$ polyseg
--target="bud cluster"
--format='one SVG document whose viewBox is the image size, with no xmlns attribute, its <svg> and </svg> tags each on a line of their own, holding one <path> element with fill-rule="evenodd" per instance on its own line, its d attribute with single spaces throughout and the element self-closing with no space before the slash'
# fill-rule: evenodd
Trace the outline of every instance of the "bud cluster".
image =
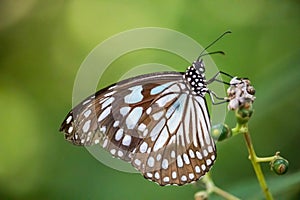
<svg viewBox="0 0 300 200">
<path fill-rule="evenodd" d="M 249 79 L 243 78 L 241 78 L 233 77 L 230 82 L 230 86 L 227 90 L 228 97 L 226 98 L 229 100 L 228 109 L 231 110 L 235 110 L 239 108 L 244 106 L 245 104 L 252 103 L 255 99 L 255 95 L 254 97 L 255 91 L 255 90 L 253 86 L 251 84 Z"/>
</svg>

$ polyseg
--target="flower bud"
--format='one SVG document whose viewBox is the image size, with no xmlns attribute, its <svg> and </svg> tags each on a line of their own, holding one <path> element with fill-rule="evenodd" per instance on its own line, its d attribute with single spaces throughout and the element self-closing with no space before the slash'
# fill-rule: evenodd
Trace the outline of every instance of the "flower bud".
<svg viewBox="0 0 300 200">
<path fill-rule="evenodd" d="M 240 107 L 240 108 L 236 110 L 235 114 L 237 119 L 237 122 L 240 124 L 244 124 L 248 122 L 253 113 L 252 103 L 250 102 L 246 103 L 245 103 L 243 107 Z"/>
<path fill-rule="evenodd" d="M 274 160 L 270 163 L 271 165 L 271 170 L 273 170 L 277 175 L 281 175 L 285 174 L 288 170 L 288 168 L 289 164 L 287 160 L 281 157 L 278 158 Z"/>
<path fill-rule="evenodd" d="M 222 141 L 226 139 L 231 137 L 232 136 L 231 129 L 227 126 L 229 125 L 223 124 L 218 124 L 213 126 L 212 125 L 211 134 L 211 135 L 215 141 Z"/>
</svg>

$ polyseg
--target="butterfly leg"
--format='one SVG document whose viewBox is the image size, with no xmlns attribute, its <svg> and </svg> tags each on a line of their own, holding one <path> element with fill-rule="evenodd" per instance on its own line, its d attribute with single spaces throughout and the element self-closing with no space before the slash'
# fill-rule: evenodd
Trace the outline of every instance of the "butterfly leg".
<svg viewBox="0 0 300 200">
<path fill-rule="evenodd" d="M 213 105 L 216 105 L 225 103 L 229 101 L 230 100 L 226 99 L 226 97 L 221 98 L 223 97 L 218 97 L 213 91 L 209 90 L 207 92 L 209 95 Z M 219 100 L 222 100 L 218 102 L 217 101 L 216 103 L 215 98 Z"/>
<path fill-rule="evenodd" d="M 221 74 L 225 75 L 231 78 L 235 78 L 229 74 L 222 71 L 219 71 L 219 72 L 215 74 L 212 78 L 207 81 L 207 84 L 209 84 L 215 81 L 228 85 L 230 85 L 230 83 L 217 79 L 217 77 Z"/>
</svg>

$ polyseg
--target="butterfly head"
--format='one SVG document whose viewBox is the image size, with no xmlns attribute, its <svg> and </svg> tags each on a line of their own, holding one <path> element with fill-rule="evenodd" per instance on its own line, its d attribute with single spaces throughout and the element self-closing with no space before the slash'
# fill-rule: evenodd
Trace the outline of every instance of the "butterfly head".
<svg viewBox="0 0 300 200">
<path fill-rule="evenodd" d="M 204 77 L 205 70 L 205 66 L 203 60 L 204 59 L 199 59 L 201 60 L 197 60 L 193 62 L 193 67 L 202 75 L 203 75 L 204 78 L 205 76 Z"/>
</svg>

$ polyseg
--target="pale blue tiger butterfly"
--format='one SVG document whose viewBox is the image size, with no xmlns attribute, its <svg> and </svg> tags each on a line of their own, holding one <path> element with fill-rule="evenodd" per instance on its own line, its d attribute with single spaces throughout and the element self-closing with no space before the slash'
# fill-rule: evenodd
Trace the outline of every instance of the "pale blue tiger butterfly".
<svg viewBox="0 0 300 200">
<path fill-rule="evenodd" d="M 227 31 L 203 50 L 198 59 L 189 66 L 185 72 L 166 72 L 147 74 L 128 79 L 109 86 L 88 97 L 70 111 L 59 129 L 64 133 L 66 139 L 76 145 L 86 146 L 99 144 L 114 156 L 130 163 L 148 179 L 162 185 L 184 185 L 198 180 L 210 170 L 216 159 L 216 146 L 210 135 L 210 118 L 205 97 L 206 93 L 216 96 L 206 87 L 212 81 L 217 80 L 215 76 L 207 81 L 205 77 L 205 66 L 202 57 L 205 50 L 230 31 Z M 208 53 L 223 53 L 219 52 Z"/>
</svg>

